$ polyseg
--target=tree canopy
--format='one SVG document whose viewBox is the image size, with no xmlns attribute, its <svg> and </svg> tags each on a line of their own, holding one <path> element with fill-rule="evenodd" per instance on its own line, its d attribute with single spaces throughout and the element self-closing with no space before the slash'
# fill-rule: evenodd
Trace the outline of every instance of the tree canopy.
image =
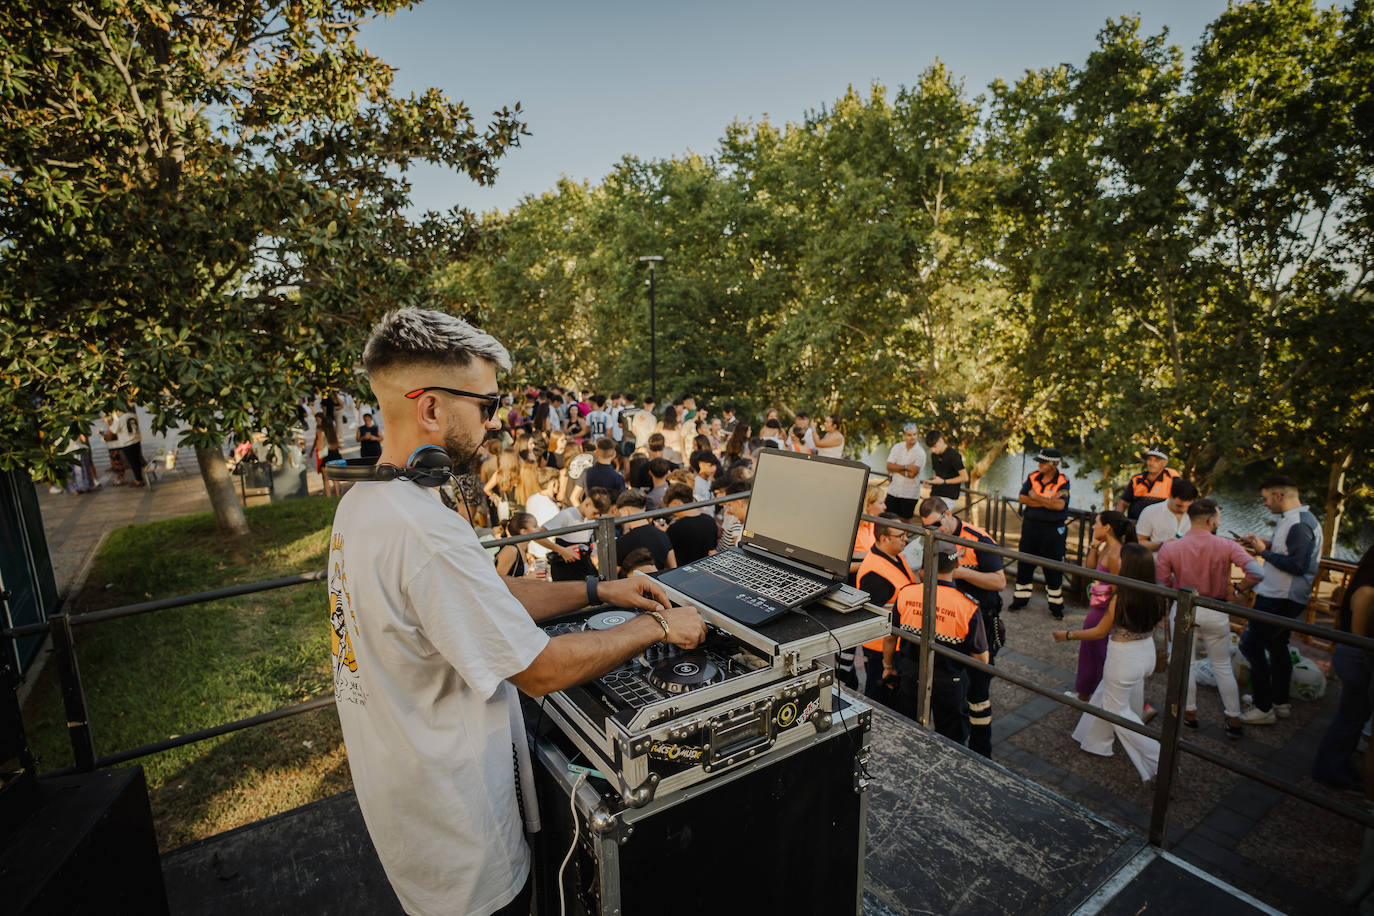
<svg viewBox="0 0 1374 916">
<path fill-rule="evenodd" d="M 223 478 L 222 439 L 265 427 L 280 436 L 294 420 L 293 402 L 330 386 L 349 385 L 360 340 L 381 309 L 429 299 L 433 268 L 455 256 L 469 240 L 469 213 L 452 212 L 408 220 L 406 169 L 415 159 L 450 166 L 485 184 L 496 176 L 496 161 L 524 131 L 518 105 L 497 112 L 483 129 L 466 107 L 434 90 L 404 97 L 391 93 L 392 69 L 355 43 L 360 24 L 409 5 L 401 2 L 223 0 L 185 4 L 155 0 L 90 0 L 72 4 L 9 2 L 0 13 L 0 120 L 7 126 L 0 139 L 0 361 L 6 368 L 0 395 L 0 466 L 51 469 L 55 449 L 88 418 L 118 406 L 149 405 L 159 427 L 185 422 L 221 519 L 239 531 L 244 526 Z"/>
<path fill-rule="evenodd" d="M 208 468 L 225 433 L 287 426 L 296 397 L 349 381 L 352 355 L 380 309 L 436 301 L 486 327 L 512 347 L 519 383 L 557 381 L 644 392 L 650 383 L 645 255 L 665 258 L 655 276 L 660 390 L 840 416 L 853 443 L 889 436 L 910 418 L 940 425 L 976 454 L 975 476 L 1006 446 L 1051 443 L 1119 480 L 1147 442 L 1164 442 L 1204 489 L 1247 469 L 1280 465 L 1327 492 L 1327 525 L 1339 517 L 1345 492 L 1370 487 L 1373 323 L 1374 223 L 1374 1 L 1320 9 L 1310 0 L 1258 0 L 1234 4 L 1207 27 L 1190 56 L 1131 17 L 1106 22 L 1087 60 L 1038 69 L 974 95 L 938 60 L 906 86 L 851 88 L 794 122 L 741 121 L 725 126 L 716 150 L 649 161 L 626 155 L 599 182 L 568 182 L 481 218 L 459 211 L 407 219 L 406 165 L 417 159 L 449 166 L 485 183 L 524 130 L 518 106 L 496 112 L 486 126 L 438 92 L 394 96 L 390 69 L 355 43 L 360 23 L 406 3 L 95 0 L 54 8 L 28 0 L 0 11 L 0 228 L 1 466 L 43 467 L 80 420 L 119 404 L 150 403 L 163 423 L 184 420 Z"/>
<path fill-rule="evenodd" d="M 1374 446 L 1368 364 L 1371 347 L 1371 107 L 1374 17 L 1366 0 L 1345 9 L 1319 9 L 1308 0 L 1237 3 L 1208 27 L 1189 62 L 1165 34 L 1143 34 L 1135 17 L 1108 21 L 1086 61 L 1039 69 L 976 98 L 938 61 L 906 87 L 849 91 L 795 123 L 738 122 L 727 127 L 714 153 L 645 162 L 628 156 L 597 184 L 569 183 L 484 219 L 485 247 L 444 274 L 449 299 L 535 351 L 530 377 L 636 390 L 648 387 L 647 298 L 635 257 L 655 253 L 667 258 L 657 274 L 660 389 L 841 415 L 853 440 L 889 436 L 909 418 L 940 424 L 990 460 L 1008 444 L 1052 443 L 1105 472 L 1108 485 L 1136 467 L 1147 443 L 1163 442 L 1204 489 L 1249 467 L 1283 465 L 1328 494 L 1328 524 L 1339 511 L 1346 468 L 1366 488 L 1369 474 L 1353 460 Z"/>
</svg>

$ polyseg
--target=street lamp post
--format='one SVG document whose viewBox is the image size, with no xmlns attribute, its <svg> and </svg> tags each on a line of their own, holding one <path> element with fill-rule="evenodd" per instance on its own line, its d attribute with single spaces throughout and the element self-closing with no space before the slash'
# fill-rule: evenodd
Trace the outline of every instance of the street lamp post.
<svg viewBox="0 0 1374 916">
<path fill-rule="evenodd" d="M 656 265 L 664 260 L 662 256 L 642 256 L 638 258 L 639 262 L 648 264 L 649 272 L 650 330 L 651 358 L 651 396 L 656 402 L 656 350 L 655 305 L 655 271 Z"/>
</svg>

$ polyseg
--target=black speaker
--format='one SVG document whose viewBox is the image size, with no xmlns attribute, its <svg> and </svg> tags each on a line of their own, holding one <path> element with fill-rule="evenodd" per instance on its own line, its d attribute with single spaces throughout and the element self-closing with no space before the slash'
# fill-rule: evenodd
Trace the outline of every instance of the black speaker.
<svg viewBox="0 0 1374 916">
<path fill-rule="evenodd" d="M 52 916 L 82 913 L 168 914 L 168 907 L 144 774 L 141 766 L 60 777 L 37 778 L 37 796 L 24 799 L 25 810 L 11 817 L 0 816 L 9 828 L 0 837 L 0 897 L 9 916 Z"/>
</svg>

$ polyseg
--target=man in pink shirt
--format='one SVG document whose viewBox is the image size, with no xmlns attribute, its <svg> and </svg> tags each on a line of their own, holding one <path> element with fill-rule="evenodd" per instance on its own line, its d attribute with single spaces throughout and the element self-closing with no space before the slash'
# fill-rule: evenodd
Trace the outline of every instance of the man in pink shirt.
<svg viewBox="0 0 1374 916">
<path fill-rule="evenodd" d="M 1262 578 L 1262 567 L 1238 542 L 1216 535 L 1220 514 L 1218 503 L 1209 499 L 1197 499 L 1187 509 L 1192 527 L 1182 537 L 1165 543 L 1159 548 L 1156 558 L 1157 583 L 1176 588 L 1192 587 L 1202 596 L 1224 601 L 1231 600 L 1231 567 L 1239 567 L 1246 572 L 1248 581 Z M 1227 722 L 1227 736 L 1237 740 L 1242 735 L 1240 694 L 1231 665 L 1229 617 L 1224 612 L 1196 606 L 1193 655 L 1199 640 L 1206 646 L 1222 699 Z M 1190 668 L 1183 724 L 1190 728 L 1197 729 L 1195 676 Z"/>
</svg>

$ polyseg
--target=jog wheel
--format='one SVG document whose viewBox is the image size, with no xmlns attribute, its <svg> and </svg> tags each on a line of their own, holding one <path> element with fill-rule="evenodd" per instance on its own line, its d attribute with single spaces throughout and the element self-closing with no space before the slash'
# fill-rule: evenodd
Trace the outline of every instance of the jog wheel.
<svg viewBox="0 0 1374 916">
<path fill-rule="evenodd" d="M 722 675 L 718 667 L 708 659 L 704 652 L 695 651 L 680 654 L 661 661 L 650 670 L 649 679 L 653 685 L 670 694 L 680 694 L 720 680 Z"/>
<path fill-rule="evenodd" d="M 637 616 L 638 612 L 626 609 L 615 609 L 597 613 L 588 618 L 583 625 L 584 630 L 602 631 L 611 629 L 627 622 Z"/>
</svg>

